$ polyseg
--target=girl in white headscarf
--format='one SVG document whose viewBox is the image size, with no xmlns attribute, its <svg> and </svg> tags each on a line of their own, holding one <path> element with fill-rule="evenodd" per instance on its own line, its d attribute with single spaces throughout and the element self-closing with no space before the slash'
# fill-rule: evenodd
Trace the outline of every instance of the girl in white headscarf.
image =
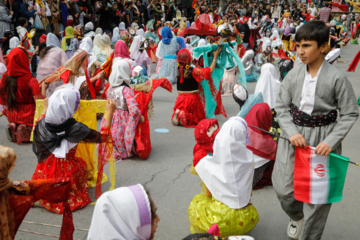
<svg viewBox="0 0 360 240">
<path fill-rule="evenodd" d="M 133 41 L 129 50 L 130 52 L 130 57 L 139 65 L 143 64 L 147 66 L 147 71 L 149 77 L 151 74 L 151 69 L 152 61 L 147 52 L 146 49 L 141 50 L 141 44 L 145 39 L 145 34 L 143 30 L 144 29 L 139 29 L 138 31 L 137 29 L 136 35 L 133 40 Z"/>
<path fill-rule="evenodd" d="M 12 37 L 9 42 L 9 51 L 8 49 L 7 53 L 8 55 L 10 51 L 15 48 L 19 46 L 20 42 L 18 37 Z"/>
<path fill-rule="evenodd" d="M 95 56 L 100 53 L 100 46 L 99 42 L 102 35 L 100 34 L 96 34 L 93 41 L 93 51 L 95 55 Z"/>
<path fill-rule="evenodd" d="M 153 201 L 140 183 L 129 187 L 123 187 L 104 193 L 97 201 L 94 211 L 87 240 L 104 240 L 108 239 L 127 240 L 131 239 L 142 240 L 152 240 L 156 231 L 157 225 L 160 219 L 156 213 L 156 207 Z"/>
<path fill-rule="evenodd" d="M 114 101 L 109 99 L 106 106 L 106 119 L 109 119 L 104 123 L 100 132 L 91 129 L 85 125 L 76 121 L 73 117 L 79 106 L 80 100 L 80 95 L 78 91 L 70 85 L 65 85 L 53 93 L 49 100 L 44 102 L 44 110 L 37 121 L 34 129 L 33 150 L 38 159 L 38 164 L 33 175 L 33 180 L 42 179 L 67 179 L 71 180 L 71 188 L 70 197 L 68 201 L 72 211 L 85 207 L 91 200 L 88 195 L 87 182 L 86 164 L 83 159 L 75 155 L 78 143 L 82 141 L 90 143 L 99 143 L 98 147 L 102 149 L 99 153 L 102 158 L 107 154 L 111 154 L 112 148 L 106 145 L 109 143 L 111 121 L 115 107 Z M 63 203 L 50 203 L 44 200 L 39 202 L 45 209 L 59 214 L 63 212 L 64 208 Z M 102 176 L 102 167 L 98 171 Z"/>
<path fill-rule="evenodd" d="M 97 95 L 99 95 L 99 92 L 103 89 L 105 80 L 102 73 L 99 73 L 92 77 L 92 73 L 94 73 L 97 67 L 101 65 L 101 64 L 97 59 L 92 49 L 93 49 L 93 43 L 91 39 L 92 38 L 86 37 L 81 41 L 78 51 L 85 50 L 88 54 L 86 70 L 87 70 L 87 75 L 89 76 L 90 80 L 94 86 Z M 77 76 L 75 79 L 75 88 L 79 90 L 80 91 L 81 99 L 86 100 L 91 100 L 93 99 L 90 93 L 88 85 L 86 81 L 86 77 L 87 76 L 83 75 L 81 76 Z M 82 73 L 85 70 L 81 69 Z M 99 116 L 103 116 L 100 113 Z"/>
<path fill-rule="evenodd" d="M 249 144 L 248 129 L 245 120 L 239 117 L 232 117 L 224 124 L 215 138 L 212 156 L 206 156 L 197 163 L 195 170 L 205 185 L 202 185 L 202 193 L 195 196 L 191 202 L 188 211 L 188 218 L 191 226 L 190 228 L 192 232 L 206 232 L 210 226 L 217 223 L 220 229 L 221 236 L 241 235 L 246 233 L 253 229 L 258 222 L 259 218 L 256 208 L 251 204 L 251 195 L 254 170 L 254 162 L 253 153 L 245 147 Z"/>
<path fill-rule="evenodd" d="M 116 41 L 120 40 L 119 28 L 117 27 L 116 26 L 113 30 L 112 40 L 111 38 L 112 43 L 116 43 Z"/>
<path fill-rule="evenodd" d="M 84 37 L 90 37 L 90 38 L 94 37 L 95 33 L 93 30 L 94 30 L 94 26 L 92 22 L 89 22 L 85 24 L 84 31 Z"/>
<path fill-rule="evenodd" d="M 39 64 L 37 69 L 37 73 L 36 77 L 38 81 L 40 81 L 49 75 L 53 73 L 66 62 L 68 58 L 65 52 L 60 48 L 61 46 L 59 39 L 52 33 L 48 33 L 46 40 L 46 47 L 41 51 L 39 55 L 40 59 Z M 42 93 L 45 97 L 50 97 L 57 87 L 63 84 L 63 81 L 57 81 L 50 84 L 46 91 Z"/>
<path fill-rule="evenodd" d="M 257 82 L 255 90 L 255 94 L 259 92 L 261 92 L 263 96 L 264 102 L 268 104 L 271 110 L 275 108 L 275 103 L 278 91 L 281 83 L 280 84 L 279 76 L 273 64 L 269 63 L 265 63 L 263 66 L 262 64 L 260 76 Z"/>
<path fill-rule="evenodd" d="M 119 25 L 119 31 L 120 39 L 124 41 L 128 46 L 129 44 L 129 39 L 130 35 L 125 26 L 125 23 L 123 22 L 122 21 Z"/>
<path fill-rule="evenodd" d="M 114 156 L 117 161 L 130 158 L 135 154 L 135 150 L 134 141 L 136 128 L 140 119 L 140 110 L 134 96 L 134 91 L 130 88 L 131 66 L 130 62 L 125 59 L 113 63 L 112 72 L 109 78 L 110 87 L 108 89 L 106 95 L 108 99 L 112 99 L 115 101 L 117 109 L 114 111 L 113 122 L 111 130 L 114 144 Z M 103 118 L 102 127 L 105 123 L 107 121 Z"/>
<path fill-rule="evenodd" d="M 111 47 L 111 40 L 109 36 L 108 35 L 104 35 L 100 37 L 99 41 L 98 45 L 99 43 L 100 52 L 96 54 L 96 56 L 99 62 L 104 63 L 107 59 L 113 52 L 113 50 Z"/>
</svg>

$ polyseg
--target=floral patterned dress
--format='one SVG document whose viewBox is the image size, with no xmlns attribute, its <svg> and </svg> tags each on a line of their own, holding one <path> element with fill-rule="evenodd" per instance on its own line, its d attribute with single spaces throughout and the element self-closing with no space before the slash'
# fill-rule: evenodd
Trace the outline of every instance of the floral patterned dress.
<svg viewBox="0 0 360 240">
<path fill-rule="evenodd" d="M 114 99 L 117 107 L 113 115 L 111 131 L 114 147 L 114 154 L 115 160 L 119 161 L 123 159 L 127 159 L 132 157 L 135 153 L 134 139 L 136 130 L 140 117 L 141 112 L 135 99 L 134 92 L 131 88 L 124 86 L 117 87 L 110 87 L 107 94 L 107 98 Z M 101 126 L 104 126 L 105 122 L 103 118 Z"/>
</svg>

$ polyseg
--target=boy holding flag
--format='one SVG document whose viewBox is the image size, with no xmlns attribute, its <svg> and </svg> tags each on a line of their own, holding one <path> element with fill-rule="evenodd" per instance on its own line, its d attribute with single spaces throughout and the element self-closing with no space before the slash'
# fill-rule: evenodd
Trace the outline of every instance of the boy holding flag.
<svg viewBox="0 0 360 240">
<path fill-rule="evenodd" d="M 358 117 L 359 113 L 353 88 L 347 78 L 338 70 L 324 60 L 323 56 L 326 51 L 329 37 L 329 29 L 324 22 L 315 20 L 306 23 L 297 31 L 296 38 L 297 52 L 303 64 L 290 71 L 282 82 L 276 104 L 277 119 L 282 130 L 281 135 L 290 140 L 279 139 L 275 164 L 272 177 L 273 185 L 282 207 L 286 214 L 291 218 L 287 231 L 288 236 L 293 239 L 314 240 L 320 239 L 324 229 L 331 204 L 311 204 L 295 200 L 293 187 L 295 147 L 305 148 L 309 145 L 315 147 L 315 153 L 321 155 L 329 155 L 331 151 L 341 155 L 341 142 L 344 138 Z"/>
</svg>

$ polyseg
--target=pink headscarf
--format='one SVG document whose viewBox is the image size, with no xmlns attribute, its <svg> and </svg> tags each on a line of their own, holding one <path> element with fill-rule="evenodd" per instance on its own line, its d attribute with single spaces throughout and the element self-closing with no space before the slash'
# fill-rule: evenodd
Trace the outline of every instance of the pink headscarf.
<svg viewBox="0 0 360 240">
<path fill-rule="evenodd" d="M 130 53 L 127 47 L 125 42 L 121 40 L 118 40 L 115 44 L 114 48 L 115 52 L 115 57 L 127 58 L 131 59 L 130 57 Z"/>
</svg>

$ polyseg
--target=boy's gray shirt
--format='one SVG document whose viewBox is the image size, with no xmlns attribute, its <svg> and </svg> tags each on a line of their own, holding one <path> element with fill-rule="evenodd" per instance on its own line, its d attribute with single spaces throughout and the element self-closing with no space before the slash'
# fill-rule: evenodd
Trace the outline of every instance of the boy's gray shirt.
<svg viewBox="0 0 360 240">
<path fill-rule="evenodd" d="M 358 117 L 359 113 L 355 95 L 351 84 L 345 75 L 324 60 L 322 68 L 319 74 L 316 86 L 314 108 L 312 114 L 314 116 L 327 114 L 331 111 L 336 109 L 339 111 L 338 120 L 332 131 L 324 140 L 324 142 L 334 149 L 344 138 Z M 297 126 L 293 123 L 293 119 L 290 113 L 290 107 L 292 103 L 299 108 L 305 75 L 306 64 L 302 64 L 291 70 L 288 74 L 287 74 L 280 87 L 276 102 L 275 108 L 277 115 L 277 120 L 282 130 L 282 135 L 288 138 L 300 132 Z"/>
</svg>

